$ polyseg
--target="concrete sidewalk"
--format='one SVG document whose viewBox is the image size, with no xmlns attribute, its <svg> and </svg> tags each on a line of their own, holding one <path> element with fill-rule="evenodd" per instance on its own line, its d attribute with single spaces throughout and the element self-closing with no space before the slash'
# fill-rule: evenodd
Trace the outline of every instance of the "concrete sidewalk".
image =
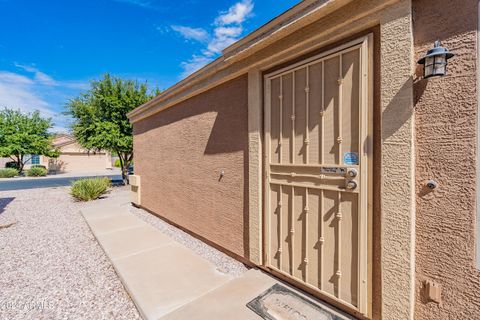
<svg viewBox="0 0 480 320">
<path fill-rule="evenodd" d="M 229 281 L 231 278 L 216 271 L 213 265 L 195 255 L 192 251 L 177 243 L 124 209 L 114 206 L 112 207 L 96 207 L 82 211 L 83 215 L 114 266 L 124 285 L 136 304 L 140 312 L 145 319 L 159 319 L 165 315 Z"/>
<path fill-rule="evenodd" d="M 110 169 L 100 170 L 95 171 L 75 172 L 60 172 L 55 174 L 50 172 L 47 176 L 41 177 L 34 177 L 22 176 L 11 178 L 11 180 L 21 181 L 32 180 L 43 180 L 63 178 L 89 177 L 115 176 L 121 176 L 121 170 L 118 168 L 114 168 Z M 1 180 L 4 181 L 8 181 L 10 180 Z"/>
<path fill-rule="evenodd" d="M 94 205 L 81 211 L 83 215 L 97 239 L 111 261 L 126 289 L 132 298 L 143 318 L 148 320 L 165 319 L 175 320 L 200 319 L 258 320 L 263 318 L 246 306 L 247 304 L 280 281 L 258 270 L 253 269 L 236 278 L 218 271 L 214 265 L 129 212 L 127 206 L 117 201 L 108 201 L 103 204 Z M 294 298 L 276 307 L 281 314 L 267 319 L 351 319 L 289 287 L 297 296 L 310 303 L 304 305 Z M 295 307 L 302 312 L 302 318 L 294 313 Z"/>
</svg>

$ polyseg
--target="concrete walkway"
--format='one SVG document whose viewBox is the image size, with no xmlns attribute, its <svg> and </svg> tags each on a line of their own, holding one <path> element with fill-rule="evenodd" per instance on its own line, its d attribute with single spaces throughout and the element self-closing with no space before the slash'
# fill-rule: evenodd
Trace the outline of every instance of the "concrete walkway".
<svg viewBox="0 0 480 320">
<path fill-rule="evenodd" d="M 245 305 L 279 282 L 261 271 L 253 269 L 236 278 L 217 271 L 214 265 L 129 212 L 127 207 L 122 203 L 110 204 L 98 205 L 82 210 L 82 214 L 112 263 L 124 285 L 145 320 L 163 319 L 176 320 L 199 319 L 260 320 L 260 316 Z M 329 314 L 301 306 L 308 316 L 299 318 L 297 316 L 277 317 L 273 319 L 348 319 L 336 312 Z M 319 301 L 314 301 L 292 288 L 297 294 L 319 306 Z"/>
</svg>

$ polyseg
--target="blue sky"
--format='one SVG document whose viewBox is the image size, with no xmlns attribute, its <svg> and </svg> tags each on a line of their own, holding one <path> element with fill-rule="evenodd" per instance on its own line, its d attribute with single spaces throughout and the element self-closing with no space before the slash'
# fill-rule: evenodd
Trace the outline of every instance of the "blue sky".
<svg viewBox="0 0 480 320">
<path fill-rule="evenodd" d="M 105 71 L 121 77 L 147 81 L 150 85 L 165 89 L 218 56 L 223 48 L 244 36 L 296 4 L 299 0 L 225 0 L 213 1 L 187 0 L 181 1 L 147 0 L 0 0 L 0 80 L 0 107 L 18 108 L 24 111 L 40 110 L 43 115 L 53 118 L 56 131 L 64 131 L 70 120 L 60 114 L 68 100 L 89 87 L 89 80 L 99 78 Z"/>
</svg>

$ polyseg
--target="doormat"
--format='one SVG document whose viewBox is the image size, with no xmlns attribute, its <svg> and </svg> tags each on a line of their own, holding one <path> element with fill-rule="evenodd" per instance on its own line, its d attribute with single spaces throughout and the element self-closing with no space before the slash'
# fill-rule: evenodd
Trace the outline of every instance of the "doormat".
<svg viewBox="0 0 480 320">
<path fill-rule="evenodd" d="M 247 307 L 264 319 L 269 320 L 344 320 L 349 318 L 341 318 L 320 306 L 315 304 L 288 288 L 277 283 L 247 304 Z"/>
</svg>

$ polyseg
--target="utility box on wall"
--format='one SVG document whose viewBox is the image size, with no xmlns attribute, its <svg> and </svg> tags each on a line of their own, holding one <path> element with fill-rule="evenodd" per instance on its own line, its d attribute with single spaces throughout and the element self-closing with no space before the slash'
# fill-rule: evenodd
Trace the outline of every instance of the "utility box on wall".
<svg viewBox="0 0 480 320">
<path fill-rule="evenodd" d="M 131 201 L 134 205 L 139 206 L 141 205 L 140 180 L 141 182 L 140 176 L 136 175 L 130 175 L 129 177 L 129 181 L 131 188 L 130 197 Z"/>
</svg>

